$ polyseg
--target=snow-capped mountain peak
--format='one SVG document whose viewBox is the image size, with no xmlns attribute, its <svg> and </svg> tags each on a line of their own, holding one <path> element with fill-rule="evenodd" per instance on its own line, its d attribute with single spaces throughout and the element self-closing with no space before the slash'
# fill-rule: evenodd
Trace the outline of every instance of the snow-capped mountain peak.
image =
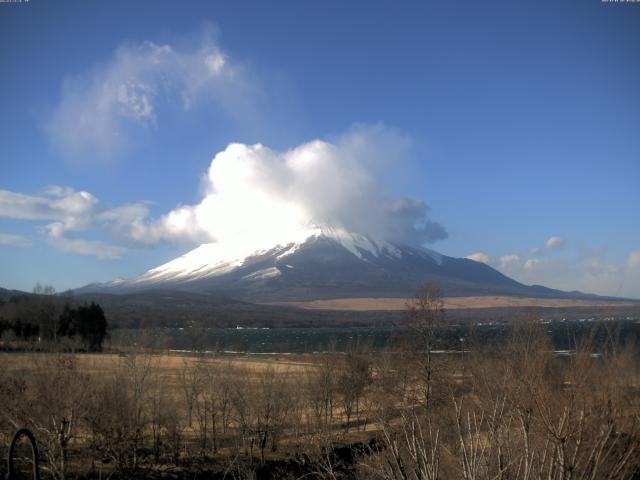
<svg viewBox="0 0 640 480">
<path fill-rule="evenodd" d="M 321 239 L 333 242 L 349 252 L 358 259 L 377 258 L 383 255 L 398 259 L 402 258 L 402 249 L 390 242 L 375 240 L 368 236 L 349 232 L 341 228 L 324 226 L 311 228 L 299 232 L 289 241 L 263 246 L 257 249 L 249 243 L 212 243 L 204 244 L 173 260 L 153 269 L 131 280 L 132 284 L 141 284 L 168 281 L 183 281 L 200 279 L 224 275 L 242 266 L 248 261 L 272 253 L 279 262 L 290 255 L 292 255 L 307 243 Z M 425 249 L 439 264 L 442 260 L 442 256 L 435 252 Z M 245 278 L 263 278 L 249 275 Z M 270 276 L 277 276 L 272 270 Z"/>
<path fill-rule="evenodd" d="M 250 238 L 245 241 L 224 242 L 204 244 L 177 258 L 150 270 L 138 277 L 85 287 L 82 291 L 101 291 L 122 292 L 154 288 L 177 289 L 199 292 L 215 292 L 250 301 L 272 301 L 347 297 L 411 296 L 419 284 L 429 281 L 438 283 L 448 295 L 504 294 L 523 295 L 534 295 L 531 289 L 505 276 L 487 265 L 470 260 L 448 257 L 423 247 L 406 245 L 348 231 L 340 227 L 314 225 L 283 238 L 279 235 L 264 235 L 271 240 L 260 241 Z"/>
</svg>

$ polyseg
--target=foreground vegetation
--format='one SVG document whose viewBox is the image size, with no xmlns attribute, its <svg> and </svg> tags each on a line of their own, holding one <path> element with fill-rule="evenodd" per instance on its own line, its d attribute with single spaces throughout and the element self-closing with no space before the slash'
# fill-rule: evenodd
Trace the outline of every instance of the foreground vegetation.
<svg viewBox="0 0 640 480">
<path fill-rule="evenodd" d="M 447 323 L 437 290 L 423 289 L 406 311 L 403 336 L 388 350 L 370 351 L 354 348 L 347 352 L 278 357 L 269 360 L 218 354 L 176 355 L 148 346 L 103 354 L 73 353 L 53 342 L 48 353 L 40 342 L 37 352 L 0 353 L 0 443 L 5 449 L 14 430 L 27 426 L 35 435 L 41 450 L 42 473 L 45 478 L 271 478 L 475 479 L 565 479 L 638 478 L 640 474 L 640 355 L 631 339 L 621 344 L 615 331 L 601 323 L 600 331 L 579 342 L 571 354 L 555 355 L 546 326 L 533 320 L 513 323 L 508 341 L 489 346 L 468 337 L 466 350 L 453 354 L 437 354 L 439 338 L 447 333 Z"/>
<path fill-rule="evenodd" d="M 576 356 L 554 357 L 539 325 L 531 323 L 515 327 L 511 343 L 490 351 L 473 350 L 462 356 L 425 355 L 411 351 L 361 352 L 304 356 L 286 361 L 260 361 L 210 355 L 185 356 L 162 354 L 148 350 L 116 354 L 2 353 L 0 444 L 7 446 L 11 433 L 21 425 L 34 431 L 42 452 L 43 475 L 58 478 L 85 477 L 95 478 L 180 477 L 199 471 L 199 478 L 375 478 L 385 479 L 486 478 L 522 479 L 547 478 L 632 478 L 640 474 L 640 371 L 635 347 L 616 348 L 615 343 L 600 356 L 594 356 L 588 345 L 579 346 Z"/>
</svg>

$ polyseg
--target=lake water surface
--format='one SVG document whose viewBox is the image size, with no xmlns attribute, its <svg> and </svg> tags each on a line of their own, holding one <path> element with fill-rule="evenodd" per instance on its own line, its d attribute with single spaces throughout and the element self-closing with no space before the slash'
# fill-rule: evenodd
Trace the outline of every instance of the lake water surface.
<svg viewBox="0 0 640 480">
<path fill-rule="evenodd" d="M 151 330 L 118 329 L 111 333 L 113 343 L 133 345 L 153 339 L 164 346 L 176 350 L 199 350 L 259 353 L 306 353 L 328 351 L 345 351 L 354 347 L 374 349 L 381 349 L 391 345 L 403 335 L 402 329 L 392 326 L 380 327 L 280 328 L 263 329 L 247 328 L 163 328 Z M 570 350 L 575 348 L 576 343 L 593 335 L 599 349 L 608 342 L 627 342 L 634 338 L 640 339 L 640 323 L 636 320 L 598 322 L 586 320 L 545 322 L 540 325 L 549 332 L 555 350 Z M 438 350 L 459 350 L 479 344 L 497 344 L 509 339 L 510 327 L 504 324 L 490 324 L 449 326 L 439 338 Z"/>
</svg>

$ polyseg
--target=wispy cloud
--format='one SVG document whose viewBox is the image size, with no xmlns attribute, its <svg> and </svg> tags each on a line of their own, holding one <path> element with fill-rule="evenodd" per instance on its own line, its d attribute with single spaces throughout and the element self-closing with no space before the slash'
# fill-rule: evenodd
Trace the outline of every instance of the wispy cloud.
<svg viewBox="0 0 640 480">
<path fill-rule="evenodd" d="M 121 45 L 110 58 L 87 71 L 65 79 L 60 100 L 46 120 L 45 129 L 53 145 L 66 156 L 88 162 L 95 160 L 112 158 L 125 151 L 144 130 L 152 129 L 162 122 L 162 113 L 178 109 L 185 111 L 196 109 L 201 105 L 215 104 L 229 119 L 241 122 L 254 118 L 262 94 L 258 80 L 219 47 L 212 28 L 205 28 L 196 41 L 183 39 L 176 44 L 160 44 L 149 41 Z"/>
<path fill-rule="evenodd" d="M 19 235 L 0 233 L 0 245 L 8 246 L 23 247 L 28 247 L 32 245 L 32 241 L 26 237 Z"/>
<path fill-rule="evenodd" d="M 109 244 L 100 240 L 89 240 L 78 238 L 74 238 L 73 233 L 68 232 L 61 223 L 53 223 L 46 226 L 46 229 L 50 243 L 58 249 L 62 251 L 85 255 L 93 256 L 99 259 L 114 260 L 119 259 L 128 249 L 118 246 Z"/>
<path fill-rule="evenodd" d="M 538 255 L 543 255 L 550 252 L 554 252 L 561 251 L 565 245 L 565 241 L 561 238 L 557 236 L 550 236 L 542 247 L 535 247 L 531 249 L 531 253 Z"/>
<path fill-rule="evenodd" d="M 466 256 L 465 258 L 478 262 L 487 264 L 491 264 L 492 262 L 492 258 L 487 254 L 483 252 L 477 252 Z"/>
<path fill-rule="evenodd" d="M 0 217 L 28 220 L 56 220 L 62 222 L 66 229 L 78 229 L 86 226 L 97 206 L 98 200 L 92 195 L 85 191 L 77 192 L 69 188 L 51 187 L 39 195 L 29 195 L 0 189 Z"/>
<path fill-rule="evenodd" d="M 85 191 L 76 191 L 68 187 L 52 186 L 38 194 L 32 195 L 4 190 L 0 190 L 0 218 L 48 222 L 42 228 L 50 242 L 60 250 L 95 256 L 104 259 L 117 259 L 126 249 L 122 247 L 110 245 L 102 241 L 76 238 L 77 233 L 93 229 L 105 230 L 116 232 L 120 229 L 131 228 L 131 222 L 149 215 L 145 205 L 140 203 L 127 205 L 111 209 L 103 207 L 95 196 Z M 21 242 L 22 246 L 27 246 L 31 243 Z M 11 240 L 13 236 L 8 236 L 6 240 Z"/>
</svg>

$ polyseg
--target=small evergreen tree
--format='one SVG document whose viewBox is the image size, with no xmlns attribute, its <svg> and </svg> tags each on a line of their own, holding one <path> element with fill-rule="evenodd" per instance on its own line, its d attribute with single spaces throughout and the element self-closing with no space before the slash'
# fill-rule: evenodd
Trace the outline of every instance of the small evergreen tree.
<svg viewBox="0 0 640 480">
<path fill-rule="evenodd" d="M 78 332 L 89 351 L 101 351 L 102 347 L 102 343 L 106 335 L 107 327 L 107 321 L 103 310 L 99 304 L 93 302 L 87 307 L 79 307 L 79 311 L 83 312 L 79 315 L 80 321 L 78 325 Z"/>
</svg>

